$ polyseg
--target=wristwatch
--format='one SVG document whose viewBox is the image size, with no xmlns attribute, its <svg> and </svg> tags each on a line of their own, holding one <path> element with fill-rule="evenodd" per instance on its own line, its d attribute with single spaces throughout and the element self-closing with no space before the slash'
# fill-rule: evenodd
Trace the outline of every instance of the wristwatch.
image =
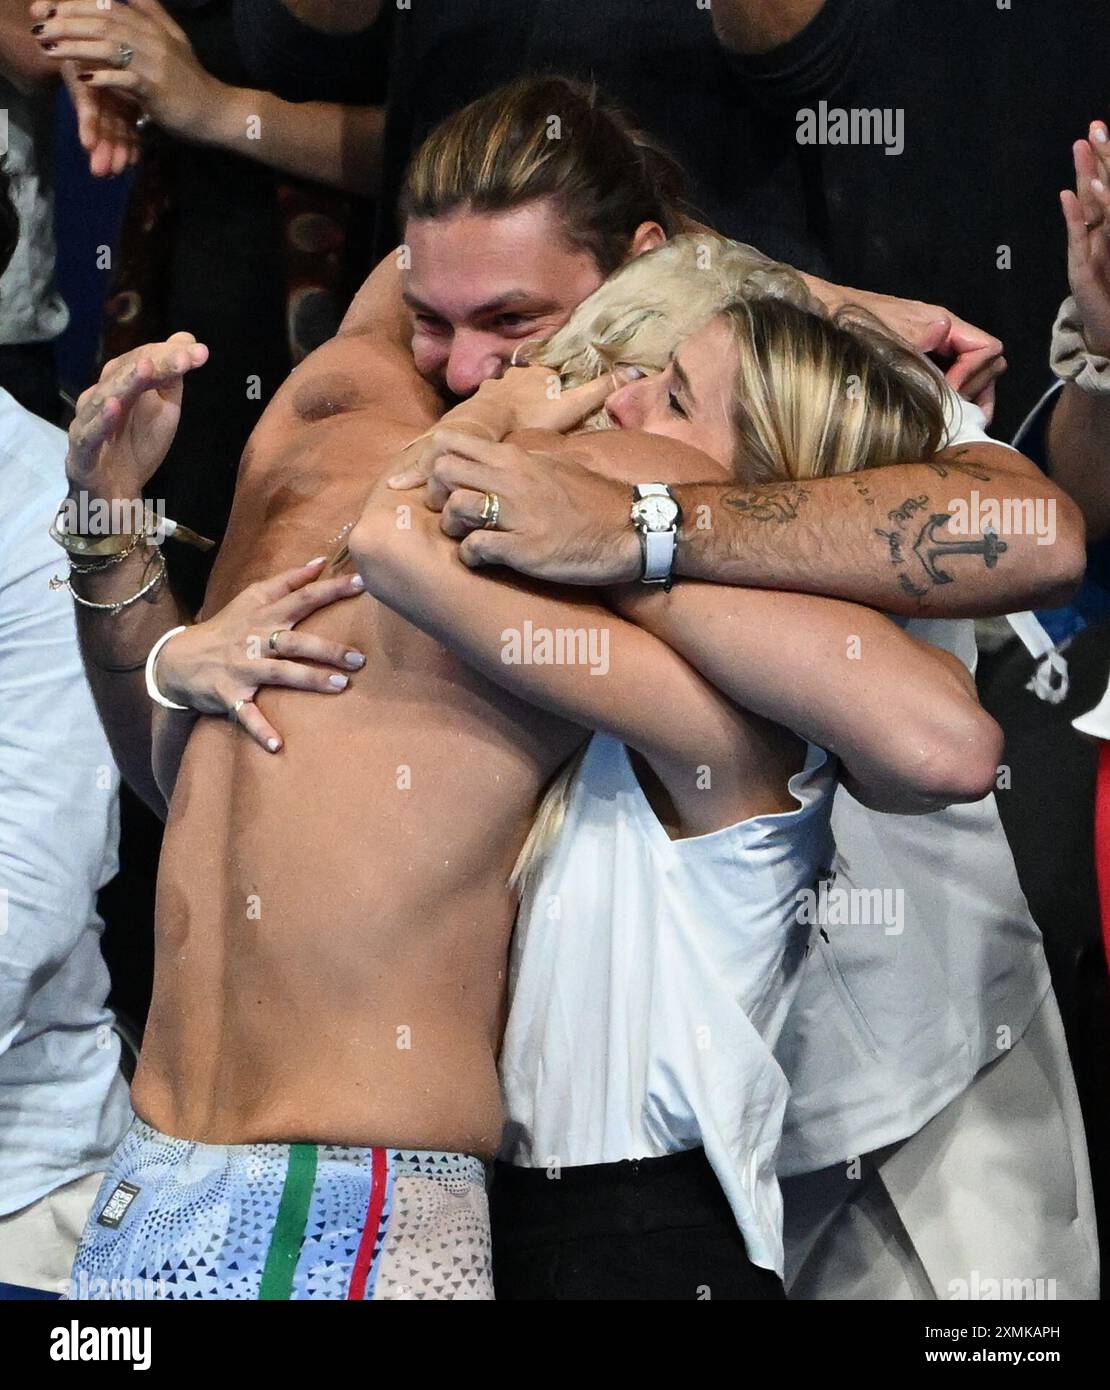
<svg viewBox="0 0 1110 1390">
<path fill-rule="evenodd" d="M 678 529 L 682 521 L 681 507 L 668 486 L 660 483 L 634 485 L 631 512 L 631 521 L 638 534 L 643 562 L 642 581 L 646 583 L 663 583 L 668 591 L 672 582 Z"/>
</svg>

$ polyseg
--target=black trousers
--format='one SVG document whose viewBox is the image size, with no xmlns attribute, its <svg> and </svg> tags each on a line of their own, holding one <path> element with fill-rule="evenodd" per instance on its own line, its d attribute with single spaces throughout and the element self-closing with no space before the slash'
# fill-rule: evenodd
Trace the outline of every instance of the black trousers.
<svg viewBox="0 0 1110 1390">
<path fill-rule="evenodd" d="M 733 1214 L 704 1153 L 699 1149 L 665 1157 L 563 1169 L 559 1177 L 548 1177 L 546 1170 L 497 1164 L 490 1197 L 495 1288 L 497 1300 L 780 1300 L 786 1298 L 777 1274 L 752 1264 Z"/>
</svg>

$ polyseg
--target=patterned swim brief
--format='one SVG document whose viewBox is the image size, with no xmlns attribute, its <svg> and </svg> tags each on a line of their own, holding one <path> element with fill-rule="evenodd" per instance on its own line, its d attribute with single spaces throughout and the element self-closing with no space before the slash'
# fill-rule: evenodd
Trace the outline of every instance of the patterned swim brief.
<svg viewBox="0 0 1110 1390">
<path fill-rule="evenodd" d="M 204 1299 L 489 1300 L 493 1298 L 485 1169 L 480 1159 L 463 1154 L 308 1144 L 212 1145 L 168 1137 L 136 1119 L 115 1152 L 78 1246 L 68 1297 L 78 1299 Z"/>
</svg>

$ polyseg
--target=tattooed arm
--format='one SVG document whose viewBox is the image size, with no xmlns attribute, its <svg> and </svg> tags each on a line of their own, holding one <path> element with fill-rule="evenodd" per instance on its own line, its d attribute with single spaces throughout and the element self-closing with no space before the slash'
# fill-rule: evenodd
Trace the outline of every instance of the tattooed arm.
<svg viewBox="0 0 1110 1390">
<path fill-rule="evenodd" d="M 820 593 L 915 617 L 976 616 L 1065 603 L 1081 575 L 1084 562 L 1082 523 L 1075 505 L 1020 454 L 998 445 L 980 443 L 947 450 L 927 462 L 799 483 L 765 485 L 750 489 L 694 484 L 675 489 L 684 514 L 677 566 L 679 574 L 723 583 Z"/>
<path fill-rule="evenodd" d="M 980 616 L 1064 603 L 1081 576 L 1085 560 L 1082 519 L 1075 505 L 1025 457 L 999 444 L 978 442 L 942 452 L 927 461 L 794 484 L 679 483 L 674 490 L 684 510 L 677 554 L 677 573 L 724 584 L 822 594 L 913 617 Z M 440 458 L 434 468 L 435 507 L 450 493 L 481 501 L 482 492 L 496 492 L 502 505 L 498 530 L 479 529 L 481 521 L 459 523 L 460 555 L 467 565 L 499 564 L 548 581 L 601 586 L 633 580 L 642 572 L 639 545 L 629 520 L 630 492 L 627 484 L 602 476 L 573 458 L 522 454 L 510 470 L 479 458 L 481 444 L 458 437 L 457 455 Z M 639 481 L 667 481 L 667 467 L 649 453 L 640 436 Z"/>
</svg>

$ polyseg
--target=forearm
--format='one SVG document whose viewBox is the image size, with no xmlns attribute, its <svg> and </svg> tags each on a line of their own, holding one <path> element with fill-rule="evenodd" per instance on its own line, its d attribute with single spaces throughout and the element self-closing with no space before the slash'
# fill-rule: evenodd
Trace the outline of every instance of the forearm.
<svg viewBox="0 0 1110 1390">
<path fill-rule="evenodd" d="M 998 728 L 979 707 L 970 675 L 953 657 L 907 635 L 886 617 L 857 605 L 803 595 L 689 583 L 665 593 L 636 584 L 611 591 L 617 609 L 668 643 L 729 699 L 838 754 L 848 782 L 870 806 L 907 813 L 932 811 L 955 800 L 979 799 L 992 781 L 1000 752 Z"/>
<path fill-rule="evenodd" d="M 712 15 L 715 32 L 724 46 L 740 54 L 765 54 L 796 37 L 813 20 L 823 7 L 825 0 L 714 0 Z"/>
<path fill-rule="evenodd" d="M 1066 603 L 1083 570 L 1083 524 L 1076 507 L 1055 485 L 1013 452 L 994 445 L 968 445 L 920 463 L 798 483 L 768 484 L 749 489 L 707 484 L 680 485 L 676 490 L 685 517 L 677 553 L 677 573 L 718 583 L 824 594 L 912 617 L 981 616 Z"/>
<path fill-rule="evenodd" d="M 744 718 L 666 643 L 609 610 L 588 590 L 565 591 L 503 572 L 469 571 L 459 560 L 456 549 L 427 512 L 413 513 L 411 525 L 398 526 L 396 497 L 377 490 L 351 537 L 351 552 L 368 592 L 439 642 L 511 695 L 579 727 L 611 735 L 644 754 L 668 787 L 685 824 L 707 830 L 727 821 L 737 794 L 750 793 L 754 772 L 744 784 Z M 699 790 L 696 769 L 705 765 L 726 769 L 710 790 Z"/>
<path fill-rule="evenodd" d="M 1056 405 L 1048 428 L 1048 459 L 1051 476 L 1077 504 L 1085 519 L 1089 540 L 1100 541 L 1110 532 L 1110 395 L 1089 393 L 1071 383 L 1064 388 Z"/>
<path fill-rule="evenodd" d="M 166 805 L 152 769 L 152 717 L 155 708 L 146 691 L 144 667 L 150 648 L 167 630 L 193 621 L 164 580 L 138 601 L 115 612 L 96 610 L 75 603 L 76 620 L 83 661 L 96 706 L 122 776 L 155 813 L 163 817 Z M 124 561 L 98 573 L 75 576 L 71 582 L 81 597 L 95 603 L 119 603 L 135 595 L 157 572 L 146 548 L 141 546 Z"/>
<path fill-rule="evenodd" d="M 377 106 L 358 106 L 316 101 L 299 103 L 287 102 L 264 90 L 223 86 L 218 89 L 218 99 L 209 104 L 206 118 L 192 131 L 200 141 L 242 154 L 276 169 L 363 196 L 376 196 L 380 182 L 385 108 Z"/>
</svg>

